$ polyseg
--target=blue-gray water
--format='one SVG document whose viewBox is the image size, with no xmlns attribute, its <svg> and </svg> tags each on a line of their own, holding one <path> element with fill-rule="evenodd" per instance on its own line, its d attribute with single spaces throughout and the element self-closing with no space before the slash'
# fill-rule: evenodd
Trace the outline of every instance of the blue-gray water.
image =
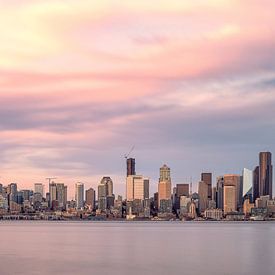
<svg viewBox="0 0 275 275">
<path fill-rule="evenodd" d="M 114 222 L 0 222 L 0 274 L 97 274 L 119 275 L 128 274 L 163 274 L 167 275 L 178 274 L 197 274 L 201 275 L 242 274 L 256 275 L 275 274 L 275 223 L 189 223 L 159 222 L 155 223 L 147 222 L 140 223 Z"/>
</svg>

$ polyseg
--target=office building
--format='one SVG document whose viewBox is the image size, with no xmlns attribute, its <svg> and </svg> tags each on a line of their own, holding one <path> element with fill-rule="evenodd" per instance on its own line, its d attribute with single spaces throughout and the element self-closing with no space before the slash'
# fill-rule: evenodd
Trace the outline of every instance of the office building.
<svg viewBox="0 0 275 275">
<path fill-rule="evenodd" d="M 259 157 L 259 196 L 264 196 L 268 195 L 272 200 L 272 168 L 273 170 L 272 163 L 272 154 L 269 152 L 260 152 Z"/>
<path fill-rule="evenodd" d="M 224 185 L 224 197 L 223 195 L 224 201 L 224 207 L 223 205 L 224 214 L 237 211 L 237 196 L 236 185 Z"/>
<path fill-rule="evenodd" d="M 127 177 L 126 190 L 126 199 L 127 201 L 140 200 L 148 199 L 149 197 L 149 179 L 144 177 L 141 175 L 131 175 Z"/>
<path fill-rule="evenodd" d="M 167 165 L 163 165 L 160 169 L 160 176 L 158 186 L 158 196 L 159 204 L 158 204 L 160 207 L 160 201 L 163 200 L 171 200 L 171 182 L 170 169 Z"/>
<path fill-rule="evenodd" d="M 113 206 L 114 206 L 114 201 L 113 186 L 113 182 L 111 178 L 106 176 L 102 178 L 98 186 L 98 209 L 102 211 L 105 211 Z"/>
<path fill-rule="evenodd" d="M 35 183 L 34 186 L 34 193 L 40 193 L 43 198 L 44 196 L 44 187 L 42 183 Z"/>
<path fill-rule="evenodd" d="M 200 213 L 204 213 L 204 212 L 208 207 L 209 198 L 208 200 L 209 183 L 208 185 L 205 181 L 201 181 L 200 180 L 198 189 L 199 199 L 199 209 Z"/>
<path fill-rule="evenodd" d="M 224 184 L 224 178 L 221 176 L 217 178 L 217 186 L 216 190 L 217 198 L 216 202 L 217 206 L 218 209 L 222 209 L 223 211 L 223 204 L 224 204 L 223 200 L 224 190 L 223 192 Z"/>
<path fill-rule="evenodd" d="M 203 181 L 207 184 L 208 188 L 208 194 L 207 196 L 210 201 L 212 198 L 212 173 L 201 173 L 201 181 Z"/>
<path fill-rule="evenodd" d="M 127 161 L 127 176 L 134 175 L 136 175 L 135 166 L 135 159 L 133 158 L 128 158 Z"/>
<path fill-rule="evenodd" d="M 245 168 L 243 169 L 242 180 L 242 186 L 243 190 L 242 191 L 243 197 L 243 201 L 247 199 L 249 199 L 251 203 L 252 202 L 253 190 L 253 172 L 250 170 Z"/>
<path fill-rule="evenodd" d="M 255 202 L 258 197 L 259 199 L 259 166 L 256 166 L 253 172 L 253 202 Z"/>
<path fill-rule="evenodd" d="M 86 190 L 86 194 L 85 201 L 86 204 L 92 211 L 95 207 L 95 190 L 92 188 L 88 188 L 90 189 Z"/>
<path fill-rule="evenodd" d="M 235 208 L 236 210 L 240 208 L 242 208 L 242 192 L 241 183 L 241 179 L 240 175 L 230 174 L 226 174 L 228 175 L 224 175 L 223 180 L 224 178 L 224 187 L 227 186 L 235 186 L 236 195 L 235 200 L 236 204 Z M 225 195 L 225 192 L 224 193 Z"/>
<path fill-rule="evenodd" d="M 84 206 L 84 184 L 80 182 L 75 184 L 75 194 L 76 208 L 78 209 L 82 209 Z"/>
</svg>

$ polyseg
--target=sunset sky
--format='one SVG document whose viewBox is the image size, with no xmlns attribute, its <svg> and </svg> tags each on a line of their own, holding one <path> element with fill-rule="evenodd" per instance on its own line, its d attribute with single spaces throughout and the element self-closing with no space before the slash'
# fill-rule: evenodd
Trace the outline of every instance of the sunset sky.
<svg viewBox="0 0 275 275">
<path fill-rule="evenodd" d="M 96 187 L 102 176 L 112 176 L 116 194 L 125 194 L 125 160 L 123 156 L 135 145 L 132 157 L 136 158 L 137 172 L 151 178 L 151 190 L 155 191 L 160 167 L 164 162 L 171 167 L 173 184 L 189 181 L 191 176 L 196 183 L 202 171 L 211 171 L 216 176 L 226 173 L 241 173 L 243 166 L 252 169 L 258 164 L 258 151 L 267 150 L 275 152 L 275 2 L 271 0 L 199 0 L 195 1 L 173 0 L 112 0 L 62 0 L 8 0 L 0 2 L 0 146 L 1 150 L 0 183 L 7 184 L 17 181 L 19 188 L 32 188 L 34 182 L 46 182 L 45 177 L 54 176 L 69 186 L 70 199 L 74 191 L 73 184 L 78 181 L 84 182 L 86 187 Z"/>
</svg>

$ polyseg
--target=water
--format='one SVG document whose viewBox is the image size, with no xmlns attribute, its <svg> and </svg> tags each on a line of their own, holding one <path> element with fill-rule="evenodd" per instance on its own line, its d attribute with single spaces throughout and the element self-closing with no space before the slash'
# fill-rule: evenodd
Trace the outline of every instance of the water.
<svg viewBox="0 0 275 275">
<path fill-rule="evenodd" d="M 275 223 L 211 223 L 138 222 L 48 222 L 12 221 L 14 222 L 0 222 L 0 274 L 97 274 L 122 274 L 163 274 L 167 275 L 180 274 L 220 275 L 245 274 L 254 275 L 275 274 Z"/>
</svg>

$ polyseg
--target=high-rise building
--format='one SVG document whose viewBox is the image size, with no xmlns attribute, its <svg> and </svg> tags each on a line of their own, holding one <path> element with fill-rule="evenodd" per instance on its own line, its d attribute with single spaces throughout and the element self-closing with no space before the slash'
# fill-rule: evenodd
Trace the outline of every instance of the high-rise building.
<svg viewBox="0 0 275 275">
<path fill-rule="evenodd" d="M 198 189 L 199 199 L 199 207 L 200 213 L 203 213 L 208 207 L 208 203 L 209 201 L 208 196 L 209 186 L 205 181 L 201 181 L 200 180 Z"/>
<path fill-rule="evenodd" d="M 88 188 L 90 189 L 86 190 L 86 201 L 85 199 L 86 205 L 88 205 L 91 209 L 92 211 L 95 207 L 95 190 L 92 188 Z"/>
<path fill-rule="evenodd" d="M 62 183 L 57 183 L 56 186 L 56 190 L 57 194 L 56 195 L 56 199 L 58 202 L 58 208 L 63 209 L 67 208 L 66 207 L 67 201 L 67 186 L 66 186 Z"/>
<path fill-rule="evenodd" d="M 57 201 L 57 190 L 56 183 L 52 182 L 49 185 L 50 202 L 49 205 L 50 203 L 50 208 L 52 208 L 53 202 L 56 201 Z"/>
<path fill-rule="evenodd" d="M 158 186 L 158 196 L 159 204 L 158 204 L 160 207 L 160 201 L 163 200 L 171 200 L 171 180 L 170 169 L 167 165 L 163 165 L 160 169 L 160 176 Z"/>
<path fill-rule="evenodd" d="M 144 200 L 149 198 L 149 179 L 144 177 L 141 175 L 130 175 L 127 177 L 126 190 L 126 200 L 128 201 L 132 201 L 137 199 L 140 200 Z"/>
<path fill-rule="evenodd" d="M 178 197 L 183 196 L 189 196 L 189 184 L 176 184 L 176 193 Z"/>
<path fill-rule="evenodd" d="M 259 195 L 259 166 L 256 166 L 253 172 L 253 202 L 255 202 L 257 198 L 261 197 Z"/>
<path fill-rule="evenodd" d="M 242 185 L 243 191 L 242 189 L 243 198 L 243 202 L 245 199 L 249 199 L 251 203 L 252 199 L 253 191 L 253 172 L 250 170 L 245 168 L 243 169 L 242 180 Z"/>
<path fill-rule="evenodd" d="M 82 209 L 84 206 L 84 184 L 82 183 L 76 183 L 75 186 L 75 194 L 76 208 L 78 209 Z"/>
<path fill-rule="evenodd" d="M 128 158 L 127 161 L 127 176 L 134 175 L 136 175 L 135 166 L 135 159 L 133 158 Z"/>
<path fill-rule="evenodd" d="M 181 196 L 184 196 L 188 197 L 189 195 L 189 184 L 176 184 L 176 186 L 177 187 L 173 188 L 173 205 L 175 210 L 179 210 L 180 208 L 180 200 Z"/>
<path fill-rule="evenodd" d="M 237 198 L 236 194 L 237 194 L 236 190 L 236 186 L 234 185 L 224 185 L 224 205 L 223 210 L 224 208 L 224 213 L 226 214 L 230 212 L 234 212 L 237 211 Z"/>
<path fill-rule="evenodd" d="M 269 152 L 260 152 L 259 157 L 259 194 L 260 196 L 264 196 L 269 195 L 270 199 L 272 199 L 272 168 L 273 170 L 272 163 L 272 154 Z"/>
<path fill-rule="evenodd" d="M 222 209 L 223 211 L 223 204 L 224 204 L 223 200 L 224 190 L 223 191 L 224 185 L 224 178 L 221 176 L 217 178 L 217 190 L 216 188 L 217 195 L 217 199 L 216 204 L 217 202 L 217 207 L 218 209 Z"/>
<path fill-rule="evenodd" d="M 7 191 L 9 206 L 10 204 L 10 202 L 14 202 L 17 203 L 17 185 L 16 183 L 12 183 L 8 185 Z"/>
<path fill-rule="evenodd" d="M 101 180 L 101 181 L 98 186 L 98 209 L 102 211 L 106 211 L 106 209 L 110 209 L 114 204 L 113 184 L 113 182 L 111 178 L 109 177 L 103 177 Z"/>
<path fill-rule="evenodd" d="M 212 173 L 202 173 L 201 176 L 201 181 L 203 181 L 207 184 L 208 188 L 208 194 L 207 196 L 210 201 L 212 198 Z"/>
<path fill-rule="evenodd" d="M 31 194 L 30 190 L 21 190 L 21 191 L 23 195 L 23 201 L 29 201 L 30 199 L 30 192 Z"/>
<path fill-rule="evenodd" d="M 42 183 L 35 183 L 34 186 L 34 193 L 40 193 L 43 198 L 44 196 L 44 187 Z"/>
<path fill-rule="evenodd" d="M 230 174 L 226 174 L 228 175 L 224 175 L 223 180 L 224 178 L 224 187 L 227 186 L 235 186 L 236 196 L 235 200 L 236 204 L 235 209 L 241 208 L 242 206 L 242 195 L 241 180 L 240 175 Z M 225 201 L 224 204 L 225 206 Z M 225 192 L 224 193 L 225 195 Z"/>
</svg>

